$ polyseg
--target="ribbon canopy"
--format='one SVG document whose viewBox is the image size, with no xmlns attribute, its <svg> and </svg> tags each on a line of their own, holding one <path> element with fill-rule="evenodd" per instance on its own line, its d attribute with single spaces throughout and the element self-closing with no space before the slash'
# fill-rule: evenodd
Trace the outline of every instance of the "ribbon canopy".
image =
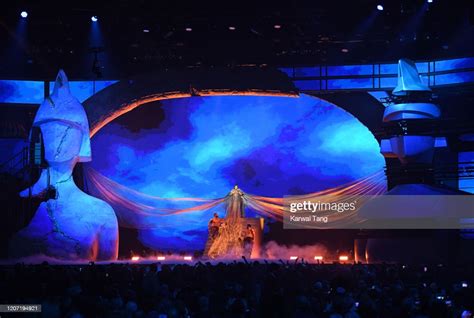
<svg viewBox="0 0 474 318">
<path fill-rule="evenodd" d="M 159 228 L 167 225 L 166 217 L 175 215 L 208 212 L 224 204 L 227 218 L 242 214 L 242 207 L 234 202 L 235 196 L 232 191 L 227 195 L 221 198 L 212 199 L 196 198 L 166 198 L 145 194 L 119 184 L 96 171 L 91 168 L 85 168 L 85 174 L 89 181 L 89 191 L 94 195 L 103 199 L 113 206 L 117 214 L 120 226 L 141 229 Z M 373 175 L 347 184 L 317 192 L 291 197 L 297 200 L 317 200 L 319 196 L 340 195 L 346 197 L 364 195 L 380 195 L 386 191 L 386 180 L 385 175 L 382 171 Z M 287 198 L 266 197 L 246 193 L 238 189 L 241 193 L 242 200 L 245 207 L 252 209 L 255 213 L 282 222 L 285 209 L 284 203 Z M 345 214 L 340 221 L 350 221 L 353 216 Z M 187 222 L 187 218 L 181 218 L 179 222 Z M 188 221 L 192 223 L 192 218 Z"/>
</svg>

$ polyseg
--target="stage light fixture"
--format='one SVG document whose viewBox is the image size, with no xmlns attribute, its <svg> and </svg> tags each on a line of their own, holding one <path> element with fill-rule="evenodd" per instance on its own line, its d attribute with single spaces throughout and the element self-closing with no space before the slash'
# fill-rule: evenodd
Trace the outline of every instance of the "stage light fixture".
<svg viewBox="0 0 474 318">
<path fill-rule="evenodd" d="M 184 259 L 186 261 L 192 261 L 192 256 L 184 256 L 183 260 Z"/>
<path fill-rule="evenodd" d="M 138 256 L 134 256 L 130 259 L 133 261 L 134 261 L 134 262 L 139 260 L 141 258 Z"/>
<path fill-rule="evenodd" d="M 98 21 L 98 17 L 96 16 L 92 16 L 91 19 L 92 22 L 97 22 Z"/>
<path fill-rule="evenodd" d="M 342 47 L 341 52 L 346 53 L 350 52 L 349 51 L 347 48 L 343 48 Z"/>
<path fill-rule="evenodd" d="M 188 32 L 191 32 L 192 30 L 192 28 L 191 27 L 187 27 L 184 29 Z"/>
<path fill-rule="evenodd" d="M 314 260 L 318 261 L 322 261 L 323 260 L 323 256 L 314 256 Z"/>
<path fill-rule="evenodd" d="M 27 11 L 22 11 L 20 14 L 21 17 L 23 18 L 27 18 L 28 14 Z"/>
<path fill-rule="evenodd" d="M 236 27 L 232 26 L 228 26 L 230 27 L 228 29 L 232 31 L 236 30 Z"/>
<path fill-rule="evenodd" d="M 339 261 L 348 261 L 349 257 L 344 255 L 340 255 L 342 256 L 339 256 Z"/>
<path fill-rule="evenodd" d="M 297 260 L 298 258 L 298 256 L 290 256 L 290 260 Z"/>
<path fill-rule="evenodd" d="M 378 6 L 377 4 L 377 10 L 381 11 L 385 10 L 384 9 L 383 5 L 379 4 Z"/>
<path fill-rule="evenodd" d="M 433 0 L 427 0 L 428 3 L 433 3 Z"/>
<path fill-rule="evenodd" d="M 158 256 L 157 259 L 159 261 L 164 261 L 166 259 L 165 256 Z"/>
<path fill-rule="evenodd" d="M 148 29 L 143 29 L 144 34 L 145 33 L 149 33 L 151 31 Z"/>
<path fill-rule="evenodd" d="M 281 29 L 281 25 L 277 24 L 275 24 L 274 27 L 276 29 Z"/>
</svg>

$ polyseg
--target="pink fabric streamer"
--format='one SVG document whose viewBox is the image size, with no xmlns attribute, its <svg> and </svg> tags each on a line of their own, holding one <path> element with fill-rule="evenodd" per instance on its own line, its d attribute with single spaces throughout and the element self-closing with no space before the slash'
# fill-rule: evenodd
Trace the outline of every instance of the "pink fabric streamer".
<svg viewBox="0 0 474 318">
<path fill-rule="evenodd" d="M 215 199 L 191 198 L 165 198 L 146 194 L 124 186 L 108 178 L 91 168 L 84 168 L 85 174 L 88 181 L 89 191 L 94 195 L 103 199 L 113 206 L 118 216 L 121 226 L 137 228 L 155 228 L 163 224 L 152 222 L 150 218 L 163 217 L 189 213 L 204 212 L 223 204 L 228 204 L 229 195 Z M 286 199 L 307 200 L 316 199 L 321 196 L 334 196 L 338 195 L 347 197 L 365 195 L 379 195 L 386 192 L 386 180 L 384 172 L 380 171 L 368 177 L 336 187 L 316 192 L 284 198 L 265 197 L 244 193 L 244 200 L 246 205 L 260 215 L 281 221 L 285 208 L 284 203 Z M 147 218 L 146 222 L 141 222 L 140 217 Z M 351 216 L 346 216 L 349 221 Z M 188 206 L 182 207 L 183 204 Z"/>
</svg>

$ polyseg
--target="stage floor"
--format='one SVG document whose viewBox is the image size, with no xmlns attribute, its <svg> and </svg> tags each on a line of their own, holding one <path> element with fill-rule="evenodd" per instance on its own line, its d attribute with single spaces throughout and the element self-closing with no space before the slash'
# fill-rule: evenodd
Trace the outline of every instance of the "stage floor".
<svg viewBox="0 0 474 318">
<path fill-rule="evenodd" d="M 82 260 L 72 261 L 64 260 L 43 256 L 39 257 L 32 257 L 17 259 L 6 259 L 0 260 L 0 266 L 12 266 L 17 264 L 34 265 L 45 263 L 52 265 L 78 265 L 82 266 L 94 264 L 97 265 L 124 264 L 150 265 L 155 264 L 184 265 L 209 264 L 215 265 L 221 263 L 235 263 L 239 262 L 244 263 L 256 262 L 261 263 L 295 264 L 299 263 L 312 264 L 332 264 L 336 263 L 341 264 L 353 264 L 354 262 L 349 259 L 340 260 L 334 259 L 308 259 L 293 257 L 286 259 L 280 259 L 260 258 L 256 259 L 232 258 L 225 258 L 213 259 L 188 256 L 175 256 L 141 257 L 135 257 L 128 259 L 121 259 L 114 261 L 97 261 L 93 262 L 88 260 Z"/>
</svg>

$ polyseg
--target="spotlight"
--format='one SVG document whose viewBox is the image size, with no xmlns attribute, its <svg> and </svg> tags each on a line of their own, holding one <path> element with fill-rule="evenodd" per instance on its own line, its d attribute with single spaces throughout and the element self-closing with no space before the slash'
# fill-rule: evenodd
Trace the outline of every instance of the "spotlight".
<svg viewBox="0 0 474 318">
<path fill-rule="evenodd" d="M 191 261 L 192 260 L 192 256 L 184 256 L 183 260 L 184 259 L 186 261 Z"/>
<path fill-rule="evenodd" d="M 98 21 L 98 17 L 96 16 L 92 16 L 91 19 L 92 22 L 97 22 Z"/>
<path fill-rule="evenodd" d="M 186 29 L 185 27 L 185 31 L 190 32 L 192 31 L 192 28 L 191 27 L 187 27 Z"/>
<path fill-rule="evenodd" d="M 377 10 L 381 11 L 385 10 L 384 9 L 383 5 L 379 4 L 378 6 L 377 4 Z"/>
<path fill-rule="evenodd" d="M 433 3 L 433 0 L 427 0 L 428 3 Z"/>
<path fill-rule="evenodd" d="M 157 259 L 159 261 L 164 261 L 166 259 L 165 256 L 158 256 Z"/>
<path fill-rule="evenodd" d="M 298 258 L 298 256 L 290 256 L 290 260 L 297 260 Z"/>
<path fill-rule="evenodd" d="M 151 31 L 148 29 L 143 29 L 144 34 L 145 33 L 149 33 Z"/>
<path fill-rule="evenodd" d="M 275 24 L 274 27 L 274 29 L 281 29 L 281 25 L 277 24 Z"/>
<path fill-rule="evenodd" d="M 139 260 L 141 258 L 138 256 L 134 256 L 130 259 L 135 262 Z"/>
<path fill-rule="evenodd" d="M 27 18 L 28 14 L 26 11 L 22 11 L 20 14 L 21 17 L 23 18 Z"/>
<path fill-rule="evenodd" d="M 350 52 L 349 51 L 347 48 L 343 48 L 342 47 L 341 52 L 346 53 Z"/>
<path fill-rule="evenodd" d="M 316 256 L 315 255 L 314 260 L 318 261 L 322 261 L 323 260 L 323 256 Z"/>
<path fill-rule="evenodd" d="M 228 29 L 232 31 L 236 30 L 236 27 L 232 26 L 229 26 Z"/>
<path fill-rule="evenodd" d="M 340 256 L 339 257 L 339 261 L 348 261 L 349 257 L 348 259 L 348 256 L 342 255 Z"/>
</svg>

